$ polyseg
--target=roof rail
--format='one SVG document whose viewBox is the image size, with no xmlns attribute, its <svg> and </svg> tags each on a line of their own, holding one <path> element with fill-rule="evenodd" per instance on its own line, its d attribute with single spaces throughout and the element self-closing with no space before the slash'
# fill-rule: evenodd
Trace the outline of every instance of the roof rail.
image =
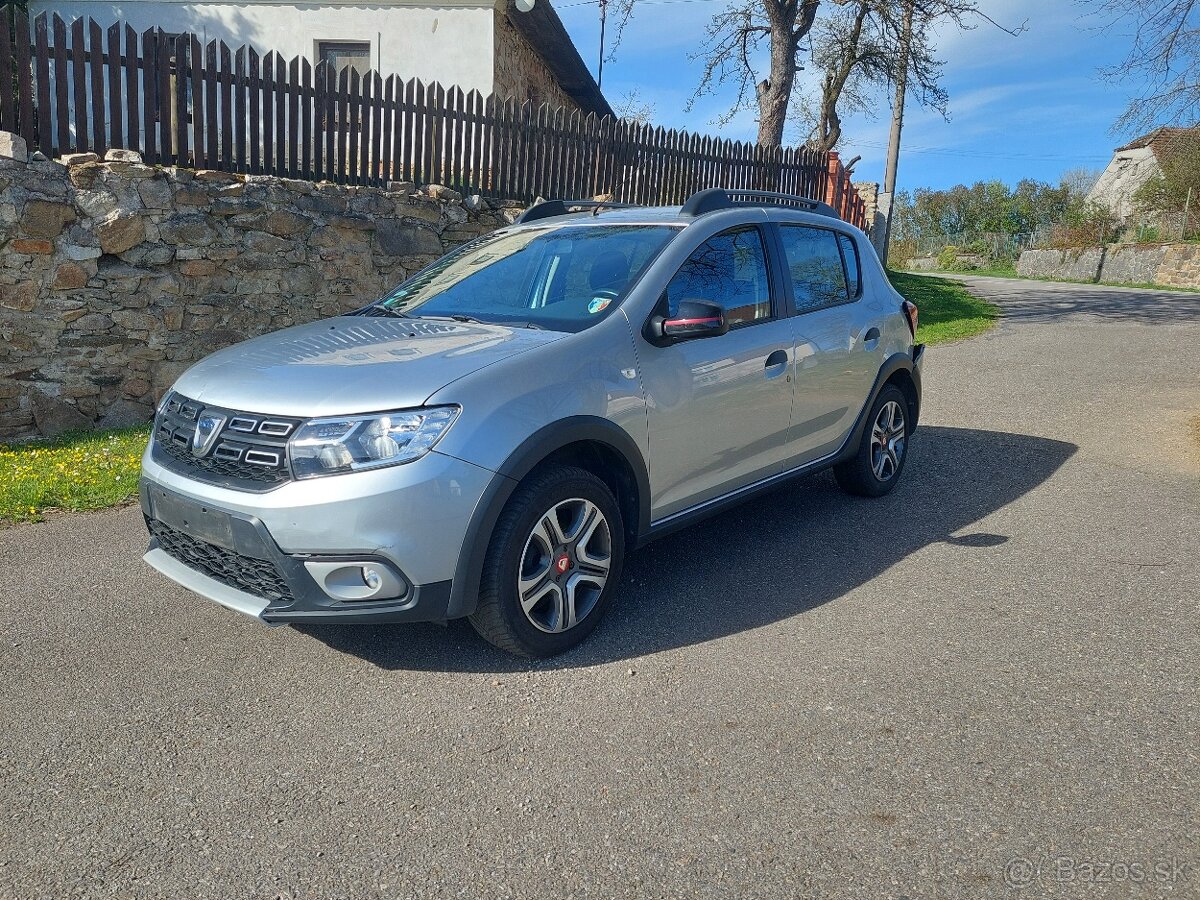
<svg viewBox="0 0 1200 900">
<path fill-rule="evenodd" d="M 825 203 L 796 195 L 746 189 L 733 189 L 714 188 L 696 192 L 684 203 L 680 211 L 681 216 L 699 216 L 712 211 L 743 206 L 755 206 L 766 205 L 796 208 L 835 218 L 840 218 L 839 213 L 831 206 Z"/>
<path fill-rule="evenodd" d="M 515 220 L 513 224 L 521 224 L 536 220 L 569 214 L 573 212 L 597 211 L 601 208 L 629 208 L 637 205 L 608 201 L 586 200 L 571 200 L 555 199 L 535 204 L 526 210 Z"/>
</svg>

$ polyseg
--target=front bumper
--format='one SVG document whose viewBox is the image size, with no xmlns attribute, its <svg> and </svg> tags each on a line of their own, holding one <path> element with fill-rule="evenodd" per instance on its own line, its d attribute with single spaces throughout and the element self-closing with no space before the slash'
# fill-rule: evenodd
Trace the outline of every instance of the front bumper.
<svg viewBox="0 0 1200 900">
<path fill-rule="evenodd" d="M 209 599 L 272 624 L 339 621 L 369 623 L 446 620 L 453 578 L 471 518 L 489 483 L 498 476 L 476 466 L 433 453 L 415 463 L 388 469 L 293 483 L 266 494 L 252 495 L 192 481 L 155 463 L 147 451 L 139 493 L 151 539 L 144 561 L 176 582 Z M 344 599 L 331 595 L 318 581 L 321 572 L 337 568 L 337 563 L 375 564 L 393 586 L 387 599 Z"/>
</svg>

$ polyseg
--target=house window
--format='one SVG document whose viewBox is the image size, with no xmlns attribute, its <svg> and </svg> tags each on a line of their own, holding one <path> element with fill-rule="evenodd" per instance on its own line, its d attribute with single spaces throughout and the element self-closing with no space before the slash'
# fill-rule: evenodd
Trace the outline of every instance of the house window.
<svg viewBox="0 0 1200 900">
<path fill-rule="evenodd" d="M 325 61 L 336 73 L 349 66 L 361 75 L 371 69 L 371 45 L 369 41 L 317 41 L 317 62 Z"/>
</svg>

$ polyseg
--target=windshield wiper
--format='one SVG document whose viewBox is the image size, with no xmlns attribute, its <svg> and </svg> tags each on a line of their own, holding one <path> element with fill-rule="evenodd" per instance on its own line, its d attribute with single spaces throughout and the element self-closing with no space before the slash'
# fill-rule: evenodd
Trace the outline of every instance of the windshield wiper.
<svg viewBox="0 0 1200 900">
<path fill-rule="evenodd" d="M 358 312 L 359 315 L 374 317 L 384 317 L 411 318 L 407 314 L 399 310 L 392 309 L 386 306 L 382 303 L 375 303 Z"/>
<path fill-rule="evenodd" d="M 475 317 L 463 314 L 450 314 L 448 315 L 431 315 L 415 316 L 418 318 L 433 321 L 453 321 L 466 324 L 494 324 L 482 320 Z"/>
</svg>

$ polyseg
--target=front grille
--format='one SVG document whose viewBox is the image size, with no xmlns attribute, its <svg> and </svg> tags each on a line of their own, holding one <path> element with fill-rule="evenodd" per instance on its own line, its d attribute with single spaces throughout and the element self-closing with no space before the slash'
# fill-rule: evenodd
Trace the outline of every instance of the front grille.
<svg viewBox="0 0 1200 900">
<path fill-rule="evenodd" d="M 155 421 L 155 459 L 169 469 L 208 483 L 254 491 L 270 490 L 292 479 L 287 457 L 287 440 L 301 424 L 300 419 L 254 414 L 205 405 L 178 394 L 171 394 Z M 205 455 L 196 456 L 191 449 L 198 425 L 208 417 L 215 417 L 219 430 Z"/>
<path fill-rule="evenodd" d="M 271 562 L 248 557 L 195 538 L 175 529 L 156 519 L 147 517 L 147 527 L 162 549 L 183 564 L 231 587 L 271 601 L 289 604 L 294 600 L 290 587 L 277 567 Z"/>
</svg>

